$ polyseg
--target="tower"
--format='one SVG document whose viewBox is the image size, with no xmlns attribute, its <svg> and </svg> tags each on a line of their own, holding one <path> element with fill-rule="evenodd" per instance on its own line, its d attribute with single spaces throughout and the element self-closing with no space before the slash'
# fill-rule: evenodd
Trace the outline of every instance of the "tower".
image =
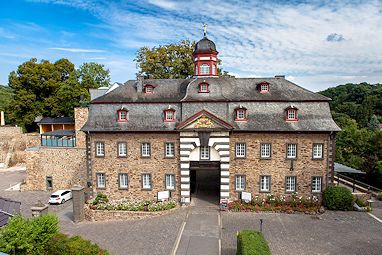
<svg viewBox="0 0 382 255">
<path fill-rule="evenodd" d="M 216 49 L 215 43 L 207 38 L 206 33 L 206 28 L 208 26 L 204 23 L 204 36 L 201 40 L 196 43 L 193 54 L 194 64 L 194 75 L 198 77 L 218 77 L 218 68 L 217 63 L 218 59 L 217 58 L 218 52 Z"/>
</svg>

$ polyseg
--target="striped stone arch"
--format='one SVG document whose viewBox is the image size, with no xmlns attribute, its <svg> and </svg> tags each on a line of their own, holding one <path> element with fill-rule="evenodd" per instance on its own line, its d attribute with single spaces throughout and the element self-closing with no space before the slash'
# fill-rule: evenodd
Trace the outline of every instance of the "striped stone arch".
<svg viewBox="0 0 382 255">
<path fill-rule="evenodd" d="M 195 148 L 200 147 L 200 140 L 196 133 L 185 133 L 180 133 L 180 174 L 181 178 L 180 182 L 181 194 L 181 203 L 185 204 L 189 204 L 191 200 L 190 199 L 190 154 Z M 212 132 L 208 141 L 208 145 L 218 151 L 220 158 L 220 199 L 229 199 L 229 160 L 230 162 L 229 133 L 227 132 L 217 132 L 216 134 Z"/>
</svg>

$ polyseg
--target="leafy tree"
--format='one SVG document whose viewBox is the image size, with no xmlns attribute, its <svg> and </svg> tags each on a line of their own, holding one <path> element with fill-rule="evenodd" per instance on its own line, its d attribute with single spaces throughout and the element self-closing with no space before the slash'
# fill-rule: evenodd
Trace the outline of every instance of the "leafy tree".
<svg viewBox="0 0 382 255">
<path fill-rule="evenodd" d="M 13 90 L 7 86 L 0 85 L 0 111 L 5 111 L 5 121 L 8 122 L 8 111 L 7 113 L 8 108 L 13 96 Z"/>
<path fill-rule="evenodd" d="M 79 81 L 82 87 L 87 89 L 103 87 L 108 87 L 110 84 L 110 72 L 109 70 L 104 68 L 104 65 L 93 62 L 88 62 L 90 63 L 85 63 L 81 65 L 77 71 L 77 76 L 78 74 Z"/>
<path fill-rule="evenodd" d="M 143 47 L 138 50 L 135 59 L 140 69 L 138 73 L 145 76 L 145 78 L 156 79 L 183 79 L 192 76 L 194 73 L 193 54 L 195 43 L 194 41 L 184 40 L 178 43 L 163 45 L 151 48 L 147 47 Z M 230 76 L 227 71 L 223 71 L 220 67 L 218 70 L 220 76 Z M 219 60 L 218 65 L 222 62 Z"/>
<path fill-rule="evenodd" d="M 374 131 L 379 129 L 379 125 L 380 123 L 376 115 L 373 114 L 370 119 L 369 124 L 368 122 L 368 126 L 370 130 L 374 130 Z"/>
</svg>

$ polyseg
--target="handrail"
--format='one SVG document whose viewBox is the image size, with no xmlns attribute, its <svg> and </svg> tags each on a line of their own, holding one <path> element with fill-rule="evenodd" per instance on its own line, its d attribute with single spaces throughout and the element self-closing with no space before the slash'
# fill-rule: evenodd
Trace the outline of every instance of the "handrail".
<svg viewBox="0 0 382 255">
<path fill-rule="evenodd" d="M 380 189 L 378 188 L 363 182 L 359 181 L 348 176 L 342 174 L 336 173 L 335 175 L 339 178 L 343 179 L 347 181 L 355 184 L 369 191 L 377 192 L 382 192 L 382 189 Z"/>
</svg>

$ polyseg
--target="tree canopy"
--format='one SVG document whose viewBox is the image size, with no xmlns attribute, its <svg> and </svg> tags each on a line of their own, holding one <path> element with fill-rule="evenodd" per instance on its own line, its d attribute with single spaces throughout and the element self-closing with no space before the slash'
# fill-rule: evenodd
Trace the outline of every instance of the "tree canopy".
<svg viewBox="0 0 382 255">
<path fill-rule="evenodd" d="M 178 43 L 168 44 L 150 48 L 151 47 L 143 47 L 138 50 L 135 59 L 139 68 L 138 74 L 142 75 L 146 78 L 155 79 L 183 79 L 193 75 L 194 74 L 193 55 L 195 41 L 183 40 Z M 219 76 L 230 76 L 227 71 L 224 71 L 220 68 L 218 68 Z M 222 63 L 219 59 L 218 64 Z"/>
<path fill-rule="evenodd" d="M 80 101 L 83 97 L 87 101 L 90 97 L 88 89 L 108 85 L 109 77 L 109 70 L 104 70 L 103 66 L 95 63 L 85 63 L 76 71 L 74 64 L 66 59 L 61 59 L 53 63 L 43 59 L 40 63 L 34 58 L 20 65 L 16 71 L 12 71 L 9 76 L 9 86 L 14 92 L 12 99 L 8 106 L 11 121 L 22 127 L 28 131 L 33 131 L 36 127 L 34 121 L 37 116 L 51 117 L 66 116 L 73 116 L 73 111 L 74 107 L 80 106 Z"/>
</svg>

